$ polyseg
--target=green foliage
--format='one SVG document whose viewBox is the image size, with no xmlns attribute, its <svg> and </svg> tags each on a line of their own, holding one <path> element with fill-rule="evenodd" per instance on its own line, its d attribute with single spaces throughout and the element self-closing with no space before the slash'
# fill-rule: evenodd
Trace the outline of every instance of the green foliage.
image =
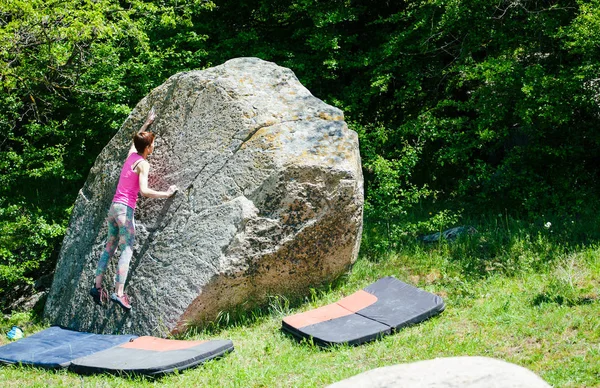
<svg viewBox="0 0 600 388">
<path fill-rule="evenodd" d="M 48 224 L 43 216 L 25 213 L 17 206 L 12 206 L 6 209 L 0 209 L 0 293 L 6 291 L 11 284 L 32 280 L 29 276 L 41 267 L 46 270 L 52 270 L 51 266 L 45 265 L 57 249 L 65 231 L 65 227 L 57 224 Z"/>
<path fill-rule="evenodd" d="M 585 90 L 583 79 L 590 79 L 591 73 L 580 74 L 580 58 L 564 48 L 561 26 L 568 25 L 576 14 L 573 2 L 566 2 L 550 7 L 540 2 L 519 6 L 515 3 L 504 2 L 500 5 L 480 1 L 456 2 L 441 1 L 421 5 L 418 12 L 403 12 L 397 16 L 420 18 L 411 22 L 414 27 L 427 26 L 428 33 L 420 35 L 420 39 L 403 41 L 400 45 L 395 38 L 389 41 L 414 55 L 405 60 L 405 53 L 389 50 L 395 71 L 419 82 L 418 90 L 426 92 L 418 102 L 419 110 L 411 120 L 424 140 L 423 155 L 419 162 L 420 178 L 446 197 L 453 195 L 465 200 L 477 199 L 484 205 L 493 204 L 493 199 L 502 196 L 503 205 L 535 212 L 548 207 L 582 211 L 583 202 L 565 200 L 566 196 L 583 199 L 595 182 L 596 169 L 587 163 L 589 151 L 597 149 L 598 143 L 588 139 L 595 137 L 594 124 L 598 109 L 590 93 Z M 427 84 L 436 81 L 436 91 Z M 571 134 L 568 139 L 563 136 L 567 131 Z M 399 68 L 404 63 L 411 66 Z"/>
</svg>

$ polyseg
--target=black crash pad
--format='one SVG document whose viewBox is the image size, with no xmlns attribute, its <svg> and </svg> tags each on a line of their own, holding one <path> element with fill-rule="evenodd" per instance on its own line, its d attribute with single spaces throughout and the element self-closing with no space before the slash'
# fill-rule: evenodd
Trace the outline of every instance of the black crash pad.
<svg viewBox="0 0 600 388">
<path fill-rule="evenodd" d="M 385 277 L 357 292 L 335 303 L 302 313 L 283 318 L 282 329 L 299 339 L 311 339 L 317 344 L 324 346 L 339 344 L 345 344 L 356 345 L 370 341 L 393 332 L 409 325 L 418 323 L 444 311 L 445 305 L 441 297 L 403 282 L 393 277 Z"/>
<path fill-rule="evenodd" d="M 102 373 L 142 375 L 156 376 L 183 370 L 190 368 L 233 351 L 233 343 L 229 340 L 189 341 L 164 339 L 148 336 L 144 336 L 127 343 L 81 358 L 74 360 L 70 366 L 70 370 L 82 374 Z"/>
</svg>

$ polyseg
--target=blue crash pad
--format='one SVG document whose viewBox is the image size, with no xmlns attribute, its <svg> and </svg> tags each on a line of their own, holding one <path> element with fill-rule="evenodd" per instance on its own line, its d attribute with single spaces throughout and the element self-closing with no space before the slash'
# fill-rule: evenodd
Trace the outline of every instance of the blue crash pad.
<svg viewBox="0 0 600 388">
<path fill-rule="evenodd" d="M 138 337 L 134 335 L 107 335 L 79 332 L 54 326 L 47 329 L 12 343 L 0 347 L 0 362 L 8 364 L 20 364 L 53 369 L 64 368 L 68 367 L 74 359 L 87 356 L 128 342 Z"/>
</svg>

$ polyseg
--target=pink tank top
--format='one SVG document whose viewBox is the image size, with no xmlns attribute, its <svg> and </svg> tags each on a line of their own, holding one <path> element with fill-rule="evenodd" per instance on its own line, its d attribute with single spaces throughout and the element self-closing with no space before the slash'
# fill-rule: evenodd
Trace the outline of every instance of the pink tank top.
<svg viewBox="0 0 600 388">
<path fill-rule="evenodd" d="M 121 171 L 120 176 L 115 195 L 113 198 L 113 202 L 124 204 L 135 210 L 138 194 L 140 189 L 139 180 L 139 175 L 132 168 L 135 163 L 144 158 L 136 153 L 132 153 L 126 160 Z"/>
</svg>

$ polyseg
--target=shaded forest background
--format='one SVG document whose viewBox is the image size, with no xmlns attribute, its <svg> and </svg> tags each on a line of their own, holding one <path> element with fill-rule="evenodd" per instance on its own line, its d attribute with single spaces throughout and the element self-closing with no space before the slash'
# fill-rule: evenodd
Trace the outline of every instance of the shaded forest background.
<svg viewBox="0 0 600 388">
<path fill-rule="evenodd" d="M 139 0 L 0 0 L 0 296 L 52 273 L 74 202 L 98 153 L 119 128 L 135 104 L 152 89 L 177 72 L 218 65 L 233 57 L 254 56 L 291 68 L 312 94 L 344 110 L 349 126 L 359 133 L 366 187 L 365 222 L 386 223 L 386 236 L 379 241 L 385 249 L 391 240 L 426 232 L 436 225 L 451 224 L 465 214 L 497 212 L 532 219 L 543 213 L 577 215 L 594 214 L 598 209 L 600 146 L 600 1 L 468 0 L 377 1 L 373 0 L 219 0 L 163 1 Z M 6 308 L 6 298 L 1 297 L 0 308 Z"/>
</svg>

